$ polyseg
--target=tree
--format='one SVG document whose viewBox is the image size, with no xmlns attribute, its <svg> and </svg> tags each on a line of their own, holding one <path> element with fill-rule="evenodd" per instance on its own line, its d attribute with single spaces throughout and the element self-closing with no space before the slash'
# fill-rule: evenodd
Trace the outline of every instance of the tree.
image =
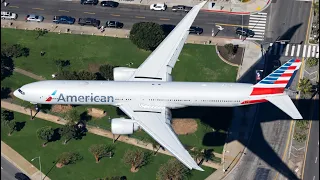
<svg viewBox="0 0 320 180">
<path fill-rule="evenodd" d="M 6 99 L 12 96 L 9 94 L 11 93 L 11 89 L 7 87 L 1 87 L 1 99 Z"/>
<path fill-rule="evenodd" d="M 74 125 L 75 124 L 78 122 L 79 122 L 81 114 L 80 113 L 77 109 L 73 108 L 69 111 L 65 113 L 67 114 L 65 114 L 64 119 L 68 121 L 69 123 Z"/>
<path fill-rule="evenodd" d="M 111 159 L 112 154 L 113 156 L 114 146 L 110 145 L 102 144 L 95 144 L 93 145 L 89 148 L 89 150 L 94 156 L 96 160 L 96 163 L 100 163 L 99 162 L 102 157 L 107 157 L 108 155 Z"/>
<path fill-rule="evenodd" d="M 65 165 L 71 164 L 75 164 L 77 160 L 78 161 L 83 159 L 83 158 L 79 153 L 75 152 L 63 152 L 57 159 L 57 166 L 61 167 Z"/>
<path fill-rule="evenodd" d="M 78 77 L 76 72 L 74 71 L 69 71 L 63 70 L 57 73 L 57 78 L 55 79 L 60 80 L 78 80 Z"/>
<path fill-rule="evenodd" d="M 6 110 L 2 110 L 1 108 L 1 123 L 4 124 L 5 124 L 9 121 L 13 119 L 13 112 Z"/>
<path fill-rule="evenodd" d="M 228 54 L 232 54 L 232 55 L 236 54 L 237 50 L 237 47 L 239 46 L 234 46 L 234 45 L 230 43 L 225 45 L 224 46 L 228 52 Z"/>
<path fill-rule="evenodd" d="M 175 159 L 170 159 L 167 163 L 162 165 L 159 169 L 156 175 L 157 179 L 160 180 L 164 180 L 162 179 L 169 180 L 181 180 L 186 179 L 190 172 L 187 167 L 186 167 L 180 162 Z"/>
<path fill-rule="evenodd" d="M 68 60 L 55 60 L 55 65 L 57 66 L 58 72 L 62 71 L 65 67 L 70 66 L 70 61 Z"/>
<path fill-rule="evenodd" d="M 41 36 L 44 36 L 47 32 L 48 34 L 48 30 L 39 28 L 34 29 L 36 30 L 37 34 L 36 40 L 37 39 Z"/>
<path fill-rule="evenodd" d="M 152 146 L 154 151 L 153 155 L 156 155 L 161 146 L 156 140 L 153 140 L 155 139 L 149 136 L 147 139 L 148 142 L 151 143 Z"/>
<path fill-rule="evenodd" d="M 319 60 L 320 59 L 315 57 L 311 57 L 307 59 L 307 62 L 306 62 L 309 67 L 312 67 L 317 65 Z"/>
<path fill-rule="evenodd" d="M 99 72 L 103 78 L 105 78 L 107 80 L 111 80 L 115 79 L 113 77 L 113 72 L 114 66 L 113 66 L 109 64 L 106 64 L 99 67 Z"/>
<path fill-rule="evenodd" d="M 123 160 L 125 163 L 131 165 L 131 171 L 133 172 L 137 172 L 139 168 L 148 164 L 150 160 L 150 156 L 151 154 L 145 151 L 143 151 L 139 149 L 140 150 L 127 150 L 124 155 Z"/>
<path fill-rule="evenodd" d="M 23 46 L 19 44 L 15 44 L 11 45 L 6 43 L 2 43 L 4 44 L 1 44 L 1 54 L 5 55 L 4 56 L 12 58 L 13 57 L 17 58 L 23 56 L 27 57 L 29 55 L 29 51 L 30 51 L 28 48 L 24 47 Z"/>
<path fill-rule="evenodd" d="M 67 124 L 65 125 L 61 128 L 59 130 L 59 134 L 62 135 L 60 136 L 64 138 L 64 142 L 63 143 L 64 145 L 67 144 L 68 141 L 76 136 L 76 129 L 75 125 L 71 124 Z"/>
<path fill-rule="evenodd" d="M 298 85 L 298 90 L 304 95 L 305 95 L 311 92 L 312 88 L 312 85 L 309 79 L 305 78 L 304 78 L 302 79 L 301 79 Z"/>
<path fill-rule="evenodd" d="M 12 75 L 14 67 L 14 64 L 12 58 L 11 58 L 7 56 L 3 53 L 1 51 L 1 81 L 5 79 L 5 78 L 10 76 L 11 75 Z"/>
<path fill-rule="evenodd" d="M 193 159 L 197 162 L 195 163 L 198 163 L 202 161 L 204 158 L 204 154 L 202 150 L 198 148 L 194 148 L 194 149 L 190 151 L 190 154 L 195 158 Z M 198 161 L 199 159 L 199 162 Z"/>
<path fill-rule="evenodd" d="M 130 32 L 130 38 L 131 42 L 137 46 L 138 48 L 146 50 L 153 50 L 164 40 L 165 36 L 165 34 L 163 30 L 159 24 L 152 22 L 140 22 L 135 24 L 134 24 Z"/>
<path fill-rule="evenodd" d="M 5 125 L 8 129 L 8 133 L 9 131 L 8 136 L 12 136 L 10 135 L 12 134 L 15 129 L 16 131 L 16 121 L 14 120 L 9 120 L 11 121 L 7 121 L 5 124 Z"/>
<path fill-rule="evenodd" d="M 207 163 L 210 159 L 211 160 L 213 161 L 215 159 L 212 159 L 216 156 L 213 154 L 213 149 L 204 149 L 204 153 L 203 151 L 204 157 L 204 161 L 205 159 Z"/>
<path fill-rule="evenodd" d="M 44 147 L 45 147 L 47 143 L 51 140 L 54 134 L 54 131 L 52 127 L 50 126 L 47 126 L 43 127 L 37 130 L 37 137 L 45 142 L 41 145 Z"/>
<path fill-rule="evenodd" d="M 95 80 L 97 79 L 97 75 L 94 73 L 93 73 L 86 71 L 81 71 L 77 73 L 78 79 L 81 80 Z"/>
</svg>

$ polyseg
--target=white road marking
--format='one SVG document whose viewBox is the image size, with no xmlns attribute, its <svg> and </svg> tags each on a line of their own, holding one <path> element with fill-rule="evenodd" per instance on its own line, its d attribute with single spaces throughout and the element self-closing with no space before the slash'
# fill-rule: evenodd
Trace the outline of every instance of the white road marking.
<svg viewBox="0 0 320 180">
<path fill-rule="evenodd" d="M 319 58 L 319 46 L 317 46 L 316 58 Z M 319 141 L 318 144 L 319 146 Z"/>
<path fill-rule="evenodd" d="M 251 20 L 251 19 L 256 20 L 262 20 L 266 21 L 266 18 L 261 18 L 253 17 L 248 18 Z"/>
<path fill-rule="evenodd" d="M 312 46 L 312 57 L 315 57 L 316 50 L 316 46 Z"/>
<path fill-rule="evenodd" d="M 297 51 L 296 56 L 299 57 L 301 45 L 299 44 L 297 48 Z"/>
<path fill-rule="evenodd" d="M 1 169 L 3 169 L 2 166 Z"/>
<path fill-rule="evenodd" d="M 313 176 L 313 180 L 315 180 L 315 176 Z"/>
<path fill-rule="evenodd" d="M 257 14 L 263 15 L 267 15 L 267 13 L 261 12 Z"/>
<path fill-rule="evenodd" d="M 315 163 L 317 163 L 317 158 L 316 156 Z"/>
<path fill-rule="evenodd" d="M 257 38 L 251 37 L 253 38 L 246 38 L 246 40 L 265 40 L 262 38 Z"/>
<path fill-rule="evenodd" d="M 294 55 L 295 46 L 293 44 L 291 51 L 291 56 L 295 56 Z"/>
<path fill-rule="evenodd" d="M 249 23 L 249 26 L 265 26 L 265 24 L 261 23 Z"/>
<path fill-rule="evenodd" d="M 268 16 L 264 15 L 250 15 L 250 17 L 255 17 L 266 18 Z"/>
<path fill-rule="evenodd" d="M 248 25 L 250 26 L 248 27 L 254 31 L 254 29 L 265 29 L 265 27 L 253 26 Z"/>
<path fill-rule="evenodd" d="M 262 21 L 258 20 L 259 21 L 254 20 L 250 20 L 250 22 L 257 23 L 266 23 L 266 21 Z"/>
<path fill-rule="evenodd" d="M 255 32 L 255 34 L 261 35 L 265 35 L 264 34 L 263 32 Z"/>
<path fill-rule="evenodd" d="M 290 44 L 287 44 L 286 47 L 285 52 L 285 56 L 288 56 L 289 48 Z"/>
<path fill-rule="evenodd" d="M 272 46 L 273 44 L 274 43 L 270 43 L 269 46 Z"/>
<path fill-rule="evenodd" d="M 308 46 L 307 57 L 310 57 L 311 50 L 311 46 Z"/>
<path fill-rule="evenodd" d="M 303 52 L 302 58 L 303 57 L 307 56 L 306 55 L 307 45 L 304 45 Z"/>
</svg>

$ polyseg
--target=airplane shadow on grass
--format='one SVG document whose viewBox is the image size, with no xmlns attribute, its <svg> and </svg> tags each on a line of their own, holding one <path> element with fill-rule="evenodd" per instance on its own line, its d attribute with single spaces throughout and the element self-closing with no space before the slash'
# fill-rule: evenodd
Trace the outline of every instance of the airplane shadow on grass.
<svg viewBox="0 0 320 180">
<path fill-rule="evenodd" d="M 298 179 L 294 172 L 286 165 L 265 139 L 262 130 L 261 123 L 277 121 L 279 120 L 290 121 L 291 118 L 274 105 L 268 102 L 262 104 L 231 108 L 221 107 L 187 107 L 185 108 L 172 110 L 172 118 L 191 118 L 200 119 L 202 123 L 206 124 L 217 131 L 222 130 L 230 133 L 227 139 L 225 134 L 221 133 L 207 133 L 203 139 L 203 145 L 208 146 L 222 146 L 226 142 L 230 142 L 236 140 L 238 141 L 248 148 L 248 149 L 274 169 L 290 180 Z M 280 62 L 280 58 L 285 48 L 277 56 L 267 52 L 271 49 L 276 47 L 273 42 L 273 46 L 268 49 L 266 53 L 260 52 L 264 54 L 237 82 L 255 84 L 255 70 L 263 69 L 264 73 L 262 78 L 271 73 L 274 69 L 274 62 L 276 61 Z M 251 128 L 245 128 L 247 129 L 246 133 L 249 132 L 252 138 L 244 138 L 240 136 L 232 135 L 232 131 L 236 135 L 240 127 L 232 127 L 230 124 L 245 117 L 247 110 L 255 106 L 258 108 L 252 112 L 249 111 L 253 115 L 251 119 L 249 119 L 254 126 L 253 132 Z M 318 121 L 319 117 L 317 115 L 313 116 L 310 115 L 310 110 L 313 105 L 318 104 L 318 100 L 313 100 L 303 99 L 297 100 L 293 99 L 293 100 L 304 119 Z M 297 24 L 286 31 L 278 40 L 290 40 L 298 28 L 303 24 Z M 250 122 L 244 121 L 239 124 L 245 126 Z M 223 140 L 216 141 L 216 139 L 221 139 Z M 122 114 L 119 109 L 119 114 Z M 255 118 L 255 124 L 253 122 Z"/>
</svg>

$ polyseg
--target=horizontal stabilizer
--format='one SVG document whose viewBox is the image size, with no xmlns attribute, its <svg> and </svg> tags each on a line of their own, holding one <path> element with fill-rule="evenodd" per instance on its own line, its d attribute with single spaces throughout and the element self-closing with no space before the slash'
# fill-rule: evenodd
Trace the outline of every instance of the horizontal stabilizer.
<svg viewBox="0 0 320 180">
<path fill-rule="evenodd" d="M 292 118 L 295 119 L 303 119 L 303 118 L 298 110 L 288 95 L 279 95 L 277 96 L 267 96 L 266 99 L 271 103 L 276 106 Z"/>
</svg>

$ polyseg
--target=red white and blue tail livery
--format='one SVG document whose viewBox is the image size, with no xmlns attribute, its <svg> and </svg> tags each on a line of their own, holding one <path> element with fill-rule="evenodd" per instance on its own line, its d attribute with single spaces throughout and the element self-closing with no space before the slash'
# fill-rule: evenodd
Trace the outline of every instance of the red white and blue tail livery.
<svg viewBox="0 0 320 180">
<path fill-rule="evenodd" d="M 290 83 L 289 83 L 294 77 L 297 71 L 301 65 L 301 61 L 298 59 L 291 59 L 266 77 L 256 84 L 252 86 L 253 89 L 248 99 L 240 103 L 243 104 L 252 104 L 265 102 L 269 101 L 294 119 L 302 119 L 302 117 L 291 100 L 289 96 L 284 93 L 285 89 Z"/>
</svg>

